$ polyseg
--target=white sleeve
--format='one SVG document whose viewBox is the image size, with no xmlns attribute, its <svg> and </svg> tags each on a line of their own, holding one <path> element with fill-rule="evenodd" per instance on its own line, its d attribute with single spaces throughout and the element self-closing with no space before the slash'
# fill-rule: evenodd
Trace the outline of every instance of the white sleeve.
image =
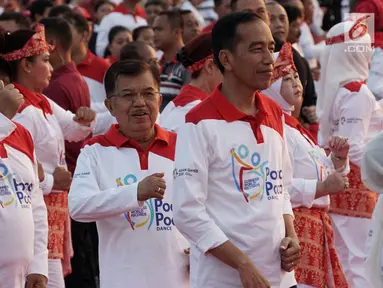
<svg viewBox="0 0 383 288">
<path fill-rule="evenodd" d="M 52 174 L 45 172 L 44 173 L 44 179 L 40 184 L 40 186 L 42 190 L 44 195 L 49 195 L 51 192 L 53 188 L 54 182 L 54 178 Z"/>
<path fill-rule="evenodd" d="M 75 172 L 69 193 L 68 200 L 69 211 L 72 218 L 77 221 L 82 222 L 91 222 L 101 220 L 110 217 L 117 216 L 142 206 L 143 202 L 138 201 L 137 196 L 137 191 L 138 183 L 114 188 L 110 188 L 101 190 L 98 181 L 97 165 L 92 155 L 91 146 L 87 146 L 82 149 L 78 158 Z"/>
<path fill-rule="evenodd" d="M 37 164 L 36 160 L 34 164 L 35 176 L 35 184 L 33 190 L 31 194 L 34 225 L 34 252 L 33 259 L 28 268 L 28 274 L 40 274 L 46 276 L 48 279 L 48 224 L 47 211 L 42 192 L 39 186 L 38 171 Z"/>
<path fill-rule="evenodd" d="M 313 179 L 293 178 L 291 185 L 288 190 L 290 194 L 291 198 L 291 203 L 292 203 L 298 206 L 303 206 L 309 208 L 311 208 L 315 198 L 317 182 L 319 180 Z M 294 161 L 296 153 L 303 153 L 298 148 L 296 144 L 297 139 L 296 135 L 293 134 L 286 128 L 287 139 L 289 155 L 291 160 L 291 168 L 294 172 Z"/>
<path fill-rule="evenodd" d="M 96 53 L 98 57 L 104 58 L 104 54 L 105 50 L 108 45 L 108 35 L 111 29 L 114 25 L 113 20 L 115 16 L 116 13 L 113 13 L 113 12 L 108 15 L 104 16 L 98 28 L 98 32 L 96 40 Z"/>
<path fill-rule="evenodd" d="M 293 175 L 292 170 L 291 162 L 288 150 L 286 134 L 285 123 L 284 117 L 282 114 L 283 133 L 284 137 L 283 138 L 283 153 L 282 157 L 283 165 L 282 169 L 283 181 L 284 205 L 283 203 L 283 214 L 287 214 L 293 216 L 294 216 L 290 199 L 289 189 L 292 184 Z"/>
<path fill-rule="evenodd" d="M 205 204 L 208 194 L 208 173 L 209 165 L 208 160 L 209 156 L 208 141 L 202 130 L 201 126 L 191 123 L 187 123 L 179 129 L 179 133 L 177 137 L 175 163 L 175 173 L 183 169 L 190 169 L 196 172 L 190 175 L 175 176 L 174 189 L 177 193 L 173 193 L 173 215 L 176 227 L 186 238 L 192 244 L 205 253 L 229 240 L 224 233 L 209 216 L 206 210 Z"/>
<path fill-rule="evenodd" d="M 373 110 L 373 107 L 370 99 L 361 93 L 350 92 L 346 95 L 342 95 L 342 99 L 339 118 L 340 119 L 339 128 L 339 136 L 347 137 L 350 144 L 349 158 L 352 163 L 360 167 L 362 159 L 366 135 L 367 137 L 370 122 L 370 118 Z"/>
<path fill-rule="evenodd" d="M 65 140 L 72 142 L 77 142 L 85 139 L 94 129 L 95 122 L 94 120 L 90 126 L 82 125 L 74 121 L 73 119 L 75 116 L 71 111 L 67 111 L 62 108 L 54 102 L 48 98 L 49 101 L 52 108 L 53 113 L 57 120 L 61 128 Z"/>
<path fill-rule="evenodd" d="M 112 116 L 109 111 L 105 111 L 107 112 L 103 112 L 97 113 L 95 127 L 93 133 L 94 135 L 98 135 L 106 133 L 108 131 L 112 124 L 116 124 L 117 122 L 115 118 L 115 117 Z"/>
</svg>

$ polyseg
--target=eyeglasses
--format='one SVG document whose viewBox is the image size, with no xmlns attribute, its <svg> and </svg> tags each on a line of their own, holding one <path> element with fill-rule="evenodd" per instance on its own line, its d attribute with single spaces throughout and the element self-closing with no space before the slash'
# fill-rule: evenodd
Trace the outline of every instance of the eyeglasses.
<svg viewBox="0 0 383 288">
<path fill-rule="evenodd" d="M 137 100 L 139 98 L 137 97 L 142 97 L 142 99 L 146 102 L 148 102 L 156 100 L 156 96 L 159 95 L 161 96 L 160 92 L 156 91 L 143 91 L 139 92 L 133 91 L 123 91 L 119 93 L 114 95 L 112 95 L 108 98 L 117 97 L 128 102 L 133 102 Z"/>
</svg>

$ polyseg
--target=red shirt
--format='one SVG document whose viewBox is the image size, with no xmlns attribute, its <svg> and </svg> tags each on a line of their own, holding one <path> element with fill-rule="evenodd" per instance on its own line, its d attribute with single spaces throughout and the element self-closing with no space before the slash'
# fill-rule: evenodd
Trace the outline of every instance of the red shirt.
<svg viewBox="0 0 383 288">
<path fill-rule="evenodd" d="M 82 75 L 89 78 L 101 83 L 103 83 L 103 81 L 105 74 L 109 68 L 110 67 L 110 63 L 105 59 L 99 57 L 94 54 L 89 50 L 85 58 L 82 62 L 77 65 L 77 69 L 80 73 Z"/>
<path fill-rule="evenodd" d="M 125 6 L 124 7 L 122 2 L 121 4 L 117 5 L 114 10 L 113 12 L 117 12 L 121 13 L 125 15 L 130 14 L 134 16 L 138 16 L 142 18 L 146 19 L 146 13 L 145 9 L 138 5 L 136 5 L 136 11 L 134 12 L 129 11 Z"/>
<path fill-rule="evenodd" d="M 202 30 L 202 33 L 211 32 L 212 32 L 214 26 L 216 22 L 217 21 L 214 21 L 212 22 Z"/>
<path fill-rule="evenodd" d="M 53 71 L 49 86 L 42 93 L 55 102 L 64 109 L 76 113 L 80 107 L 90 107 L 90 96 L 88 86 L 75 66 L 74 62 L 71 62 Z M 76 142 L 69 142 L 65 141 L 66 159 L 69 171 L 74 172 L 77 159 L 84 141 Z"/>
</svg>

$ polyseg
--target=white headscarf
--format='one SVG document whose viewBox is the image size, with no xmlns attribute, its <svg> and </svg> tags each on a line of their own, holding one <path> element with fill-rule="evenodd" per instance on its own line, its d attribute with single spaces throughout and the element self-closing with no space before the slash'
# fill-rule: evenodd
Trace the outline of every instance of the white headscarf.
<svg viewBox="0 0 383 288">
<path fill-rule="evenodd" d="M 354 31 L 353 27 L 361 28 L 365 27 L 363 22 L 353 21 L 346 21 L 333 26 L 327 34 L 327 42 L 332 40 L 335 37 L 341 35 L 345 36 L 345 41 L 339 43 L 327 44 L 321 55 L 321 75 L 318 88 L 318 99 L 316 109 L 319 120 L 319 132 L 322 139 L 327 139 L 330 135 L 332 119 L 331 116 L 335 98 L 339 88 L 352 81 L 357 81 L 366 80 L 368 76 L 368 67 L 372 55 L 371 46 L 371 39 L 366 27 L 364 35 L 353 40 L 350 39 L 349 32 L 355 36 L 360 31 Z M 352 52 L 356 46 L 362 46 L 362 51 Z"/>
<path fill-rule="evenodd" d="M 369 240 L 370 246 L 365 264 L 366 268 L 365 270 L 371 285 L 371 287 L 383 287 L 383 281 L 381 272 L 383 252 L 382 248 L 383 242 L 383 196 L 381 195 L 374 210 L 372 221 L 373 225 L 372 230 L 372 236 Z M 383 194 L 383 132 L 382 132 L 372 140 L 365 146 L 364 151 L 361 168 L 361 178 L 363 182 L 369 189 L 378 193 Z"/>
<path fill-rule="evenodd" d="M 287 103 L 281 94 L 281 88 L 283 77 L 292 72 L 290 71 L 296 70 L 293 60 L 291 44 L 285 42 L 278 53 L 274 53 L 274 59 L 276 59 L 275 66 L 273 74 L 272 83 L 269 88 L 260 92 L 277 102 L 285 113 L 290 114 L 295 109 L 294 105 Z"/>
</svg>

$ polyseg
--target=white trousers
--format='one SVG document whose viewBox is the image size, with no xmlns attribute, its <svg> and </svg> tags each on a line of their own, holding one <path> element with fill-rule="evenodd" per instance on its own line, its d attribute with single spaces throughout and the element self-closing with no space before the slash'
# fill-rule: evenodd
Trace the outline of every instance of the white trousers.
<svg viewBox="0 0 383 288">
<path fill-rule="evenodd" d="M 48 270 L 49 268 L 48 275 L 48 279 L 47 288 L 65 288 L 65 284 L 64 279 L 62 266 L 61 261 L 60 259 L 49 259 L 48 262 Z"/>
<path fill-rule="evenodd" d="M 23 288 L 25 285 L 25 280 L 27 269 L 28 268 L 21 265 L 10 266 L 8 265 L 9 266 L 4 266 L 0 267 L 0 288 Z"/>
<path fill-rule="evenodd" d="M 364 263 L 366 256 L 366 243 L 370 227 L 371 219 L 343 216 L 330 213 L 334 234 L 334 243 L 344 272 L 350 288 L 358 288 L 371 287 L 366 276 Z"/>
<path fill-rule="evenodd" d="M 299 284 L 298 282 L 297 287 L 298 288 L 316 288 L 316 287 L 304 284 Z"/>
</svg>

